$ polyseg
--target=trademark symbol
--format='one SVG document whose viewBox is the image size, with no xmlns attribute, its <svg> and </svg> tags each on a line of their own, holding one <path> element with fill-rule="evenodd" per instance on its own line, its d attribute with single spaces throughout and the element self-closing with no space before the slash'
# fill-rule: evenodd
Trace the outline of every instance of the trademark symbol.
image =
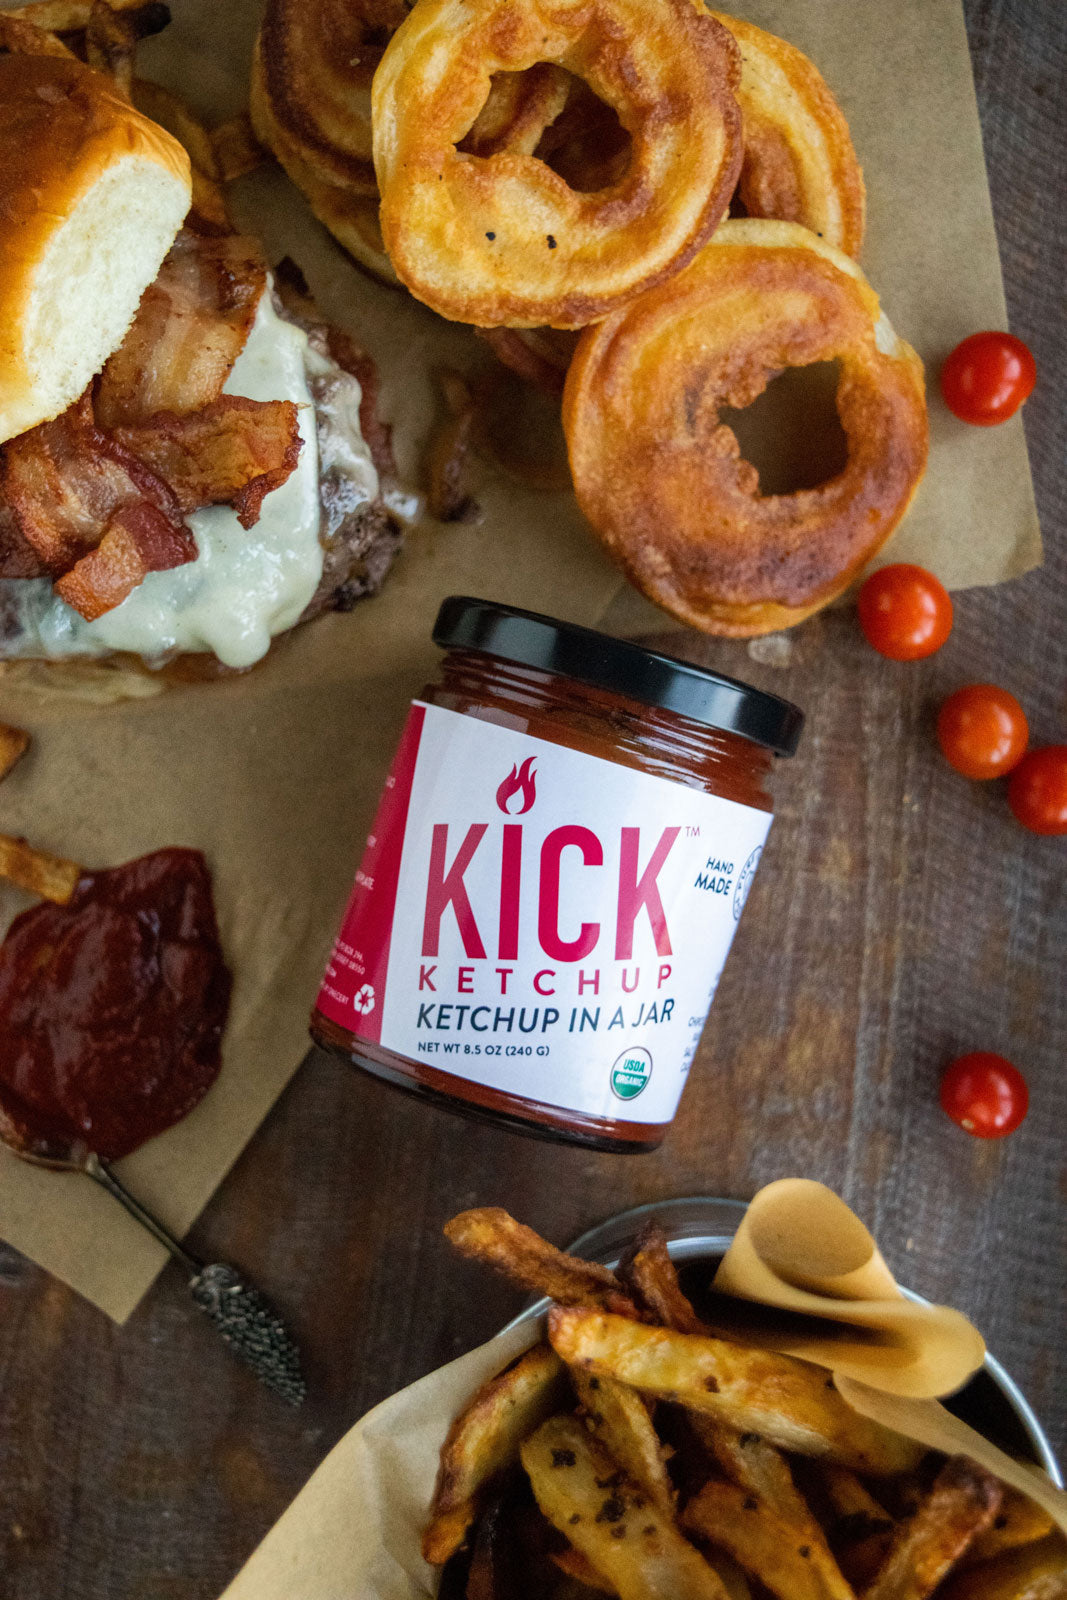
<svg viewBox="0 0 1067 1600">
<path fill-rule="evenodd" d="M 700 833 L 700 828 L 699 826 L 686 825 L 686 836 L 690 838 L 699 837 Z"/>
</svg>

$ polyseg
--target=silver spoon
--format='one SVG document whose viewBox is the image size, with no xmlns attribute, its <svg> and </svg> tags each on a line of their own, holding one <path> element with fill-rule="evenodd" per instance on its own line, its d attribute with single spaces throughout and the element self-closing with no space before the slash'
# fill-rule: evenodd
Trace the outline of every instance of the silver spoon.
<svg viewBox="0 0 1067 1600">
<path fill-rule="evenodd" d="M 205 1264 L 189 1253 L 123 1185 L 108 1165 L 94 1153 L 77 1146 L 26 1146 L 0 1113 L 0 1138 L 17 1157 L 50 1170 L 83 1173 L 104 1189 L 188 1271 L 191 1297 L 238 1356 L 262 1382 L 296 1407 L 307 1397 L 299 1352 L 286 1327 L 265 1297 L 230 1265 L 223 1263 Z"/>
</svg>

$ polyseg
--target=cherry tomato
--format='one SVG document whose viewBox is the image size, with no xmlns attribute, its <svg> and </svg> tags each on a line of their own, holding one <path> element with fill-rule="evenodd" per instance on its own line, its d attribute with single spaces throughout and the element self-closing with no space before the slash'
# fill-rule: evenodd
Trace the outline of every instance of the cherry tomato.
<svg viewBox="0 0 1067 1600">
<path fill-rule="evenodd" d="M 1033 750 L 1023 758 L 1012 774 L 1008 789 L 1008 802 L 1017 820 L 1032 832 L 1048 836 L 1067 834 L 1067 745 L 1054 745 Z"/>
<path fill-rule="evenodd" d="M 978 1051 L 964 1055 L 951 1063 L 942 1079 L 939 1098 L 942 1108 L 952 1121 L 973 1136 L 988 1139 L 1003 1137 L 1017 1129 L 1026 1116 L 1029 1100 L 1027 1084 L 1019 1070 L 1007 1059 L 995 1053 Z"/>
<path fill-rule="evenodd" d="M 1022 706 L 1009 692 L 991 684 L 973 684 L 957 690 L 942 704 L 937 721 L 937 737 L 942 753 L 951 766 L 968 778 L 982 781 L 1002 776 L 1017 766 L 1025 753 L 1028 741 L 1028 724 Z"/>
<path fill-rule="evenodd" d="M 861 627 L 869 643 L 882 655 L 898 661 L 919 659 L 933 654 L 944 644 L 952 629 L 953 608 L 949 593 L 934 575 L 921 567 L 907 564 L 897 564 L 880 568 L 864 581 L 858 596 L 858 614 Z"/>
<path fill-rule="evenodd" d="M 995 426 L 1015 414 L 1032 392 L 1037 377 L 1034 356 L 1024 342 L 1005 332 L 987 331 L 974 334 L 963 340 L 946 359 L 941 371 L 941 388 L 946 404 L 962 421 L 981 426 Z"/>
</svg>

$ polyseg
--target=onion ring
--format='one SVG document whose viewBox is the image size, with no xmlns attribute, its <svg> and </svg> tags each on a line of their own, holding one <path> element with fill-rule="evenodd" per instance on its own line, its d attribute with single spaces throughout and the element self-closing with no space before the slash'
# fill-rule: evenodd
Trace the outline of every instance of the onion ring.
<svg viewBox="0 0 1067 1600">
<path fill-rule="evenodd" d="M 583 334 L 566 380 L 563 415 L 578 504 L 607 548 L 646 596 L 684 621 L 711 634 L 747 637 L 794 625 L 839 594 L 889 537 L 909 506 L 925 468 L 928 436 L 921 361 L 894 333 L 857 264 L 799 225 L 762 220 L 728 221 L 685 271 Z M 836 404 L 849 449 L 845 470 L 817 488 L 760 497 L 757 469 L 740 458 L 737 436 L 718 420 L 721 406 L 747 406 L 782 369 L 835 360 L 841 365 Z"/>
<path fill-rule="evenodd" d="M 304 194 L 316 216 L 366 272 L 389 286 L 400 286 L 382 240 L 376 180 L 370 162 L 369 81 L 385 43 L 409 8 L 403 0 L 343 0 L 349 33 L 354 29 L 361 39 L 361 60 L 348 81 L 349 105 L 344 105 L 345 82 L 335 73 L 332 55 L 324 60 L 324 14 L 286 0 L 270 0 L 253 57 L 250 87 L 250 113 L 254 132 Z M 571 80 L 558 68 L 544 62 L 526 74 L 498 74 L 484 107 L 464 140 L 464 148 L 480 156 L 511 147 L 529 153 L 566 104 Z M 321 105 L 315 89 L 322 79 L 332 91 Z M 338 36 L 327 34 L 334 50 Z"/>
<path fill-rule="evenodd" d="M 633 143 L 613 109 L 600 100 L 581 79 L 572 79 L 570 93 L 562 113 L 545 130 L 533 153 L 548 164 L 575 190 L 589 194 L 612 186 L 622 180 L 630 161 Z"/>
<path fill-rule="evenodd" d="M 695 254 L 725 213 L 741 164 L 740 115 L 733 92 L 739 70 L 732 37 L 711 19 L 698 19 L 689 0 L 420 0 L 386 47 L 373 84 L 374 159 L 381 192 L 383 237 L 398 276 L 415 296 L 448 318 L 484 326 L 583 326 L 678 270 Z M 584 80 L 616 113 L 632 139 L 632 157 L 619 183 L 594 193 L 579 192 L 538 158 L 507 149 L 483 159 L 456 149 L 486 101 L 494 73 L 524 71 L 542 61 L 553 61 Z"/>
<path fill-rule="evenodd" d="M 742 113 L 744 154 L 737 196 L 748 216 L 801 223 L 832 246 L 858 258 L 865 226 L 865 186 L 845 116 L 815 64 L 795 46 L 741 19 L 716 11 L 709 13 L 733 34 L 742 57 L 741 81 L 737 94 Z"/>
<path fill-rule="evenodd" d="M 540 62 L 523 72 L 501 72 L 493 76 L 488 97 L 473 125 L 457 147 L 463 152 L 486 158 L 507 148 L 525 154 L 533 154 L 545 131 L 565 109 L 570 93 L 571 79 L 566 72 L 549 62 Z"/>
<path fill-rule="evenodd" d="M 315 215 L 361 267 L 382 283 L 399 288 L 399 283 L 382 241 L 376 190 L 369 194 L 360 189 L 354 191 L 342 184 L 324 179 L 305 160 L 301 147 L 288 135 L 275 115 L 267 91 L 259 49 L 253 56 L 249 95 L 249 111 L 255 136 L 272 153 L 292 181 L 303 193 Z"/>
<path fill-rule="evenodd" d="M 263 17 L 255 53 L 263 93 L 279 129 L 312 175 L 321 182 L 336 185 L 350 193 L 373 196 L 377 191 L 372 156 L 370 92 L 372 77 L 388 40 L 409 11 L 407 0 L 269 0 Z"/>
<path fill-rule="evenodd" d="M 411 8 L 410 0 L 268 0 L 254 54 L 261 107 L 268 107 L 278 138 L 318 185 L 336 186 L 345 195 L 376 196 L 377 185 L 373 167 L 370 93 L 373 74 L 390 39 Z M 562 111 L 567 92 L 564 74 L 544 63 L 536 74 L 502 74 L 468 136 L 473 153 L 487 155 L 518 140 L 520 147 L 531 151 L 542 131 Z M 331 211 L 341 213 L 341 196 L 332 196 Z"/>
</svg>

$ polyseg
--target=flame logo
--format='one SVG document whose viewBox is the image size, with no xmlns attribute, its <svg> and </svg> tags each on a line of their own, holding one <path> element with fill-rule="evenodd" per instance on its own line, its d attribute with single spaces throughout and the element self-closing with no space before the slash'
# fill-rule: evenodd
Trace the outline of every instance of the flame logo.
<svg viewBox="0 0 1067 1600">
<path fill-rule="evenodd" d="M 536 799 L 536 789 L 534 763 L 534 757 L 528 757 L 520 767 L 513 765 L 510 773 L 502 782 L 496 792 L 496 802 L 501 811 L 509 815 L 523 815 L 531 809 Z M 521 796 L 521 803 L 513 807 L 511 801 L 517 796 Z"/>
</svg>

